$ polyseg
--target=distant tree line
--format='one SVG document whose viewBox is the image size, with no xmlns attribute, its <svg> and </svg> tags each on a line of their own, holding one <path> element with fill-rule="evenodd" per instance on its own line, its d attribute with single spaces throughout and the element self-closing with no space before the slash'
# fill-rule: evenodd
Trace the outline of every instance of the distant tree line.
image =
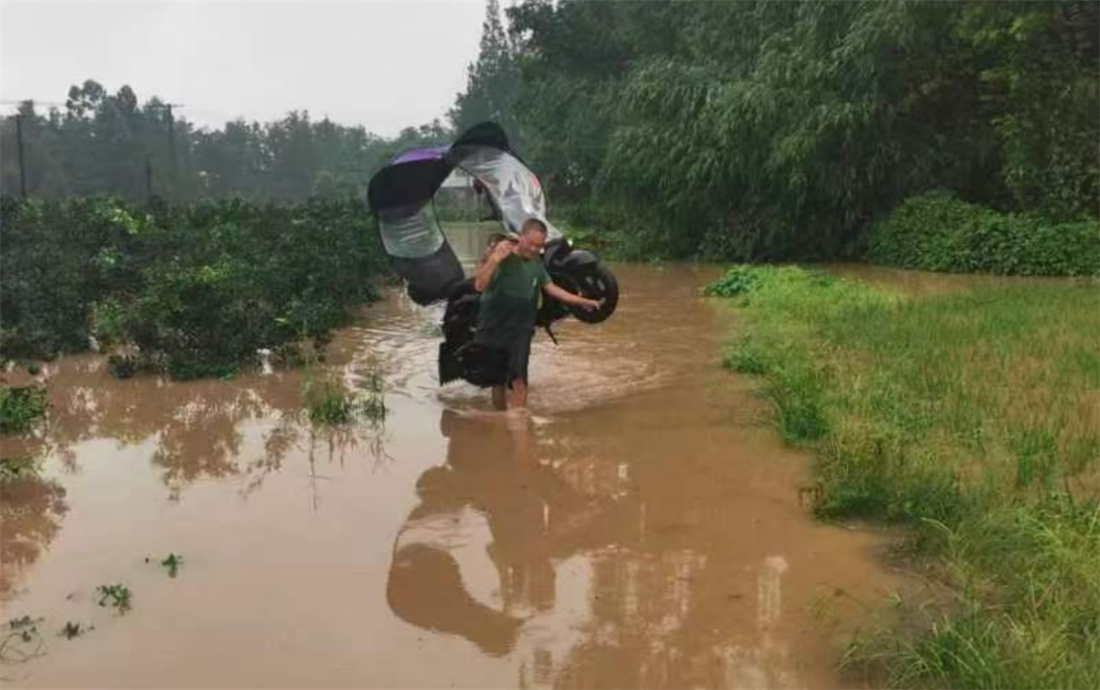
<svg viewBox="0 0 1100 690">
<path fill-rule="evenodd" d="M 21 121 L 28 195 L 49 198 L 109 195 L 137 201 L 152 195 L 178 202 L 207 198 L 240 197 L 249 199 L 299 201 L 315 196 L 324 198 L 362 196 L 372 173 L 394 154 L 411 146 L 449 142 L 450 131 L 438 122 L 404 129 L 397 138 L 387 139 L 371 133 L 360 126 L 343 126 L 327 119 L 313 120 L 307 111 L 295 111 L 272 123 L 230 121 L 219 129 L 197 128 L 169 104 L 154 96 L 142 104 L 129 85 L 112 94 L 93 79 L 69 90 L 64 107 L 52 107 L 44 112 L 32 101 L 20 103 L 17 114 L 0 119 L 0 190 L 9 196 L 20 193 L 20 174 L 17 150 L 17 116 Z"/>
</svg>

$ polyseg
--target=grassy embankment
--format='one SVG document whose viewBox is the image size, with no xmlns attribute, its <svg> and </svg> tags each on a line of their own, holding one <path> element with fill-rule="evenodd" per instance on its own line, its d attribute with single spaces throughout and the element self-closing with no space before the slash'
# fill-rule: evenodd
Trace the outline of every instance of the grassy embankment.
<svg viewBox="0 0 1100 690">
<path fill-rule="evenodd" d="M 745 323 L 741 337 L 729 347 L 725 361 L 732 370 L 759 376 L 785 440 L 811 447 L 816 453 L 817 513 L 827 519 L 866 518 L 910 524 L 914 561 L 949 586 L 954 601 L 919 610 L 919 632 L 894 631 L 861 640 L 848 652 L 847 662 L 882 664 L 894 685 L 960 687 L 1100 687 L 1100 416 L 1100 313 L 1096 283 L 1029 285 L 916 297 L 899 294 L 797 268 L 737 267 L 707 289 L 708 294 L 740 299 Z"/>
</svg>

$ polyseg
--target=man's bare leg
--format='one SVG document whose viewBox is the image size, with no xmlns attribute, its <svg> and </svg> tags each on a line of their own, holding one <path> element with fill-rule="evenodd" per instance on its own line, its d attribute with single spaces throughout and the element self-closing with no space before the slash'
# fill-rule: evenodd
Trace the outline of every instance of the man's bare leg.
<svg viewBox="0 0 1100 690">
<path fill-rule="evenodd" d="M 528 390 L 527 383 L 519 378 L 515 378 L 511 383 L 511 395 L 509 408 L 514 409 L 526 408 Z"/>
<path fill-rule="evenodd" d="M 492 402 L 495 409 L 503 411 L 506 407 L 505 386 L 492 386 Z"/>
</svg>

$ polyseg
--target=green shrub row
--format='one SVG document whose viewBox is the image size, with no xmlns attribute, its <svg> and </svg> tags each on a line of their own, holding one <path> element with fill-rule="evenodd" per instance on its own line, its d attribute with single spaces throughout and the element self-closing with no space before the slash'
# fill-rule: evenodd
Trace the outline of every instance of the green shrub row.
<svg viewBox="0 0 1100 690">
<path fill-rule="evenodd" d="M 259 205 L 236 200 L 199 203 L 180 207 L 136 207 L 105 199 L 24 202 L 3 198 L 0 243 L 4 248 L 0 278 L 0 354 L 5 358 L 46 358 L 88 348 L 90 335 L 102 345 L 127 346 L 142 363 L 182 379 L 229 373 L 262 348 L 276 348 L 304 337 L 325 340 L 330 330 L 344 321 L 351 306 L 373 299 L 384 262 L 366 205 L 355 201 L 313 201 L 297 206 Z"/>
<path fill-rule="evenodd" d="M 1056 223 L 1036 215 L 1004 213 L 962 201 L 945 192 L 938 191 L 911 198 L 902 203 L 886 218 L 872 227 L 864 239 L 864 257 L 871 262 L 908 268 L 947 272 L 1048 276 L 1100 275 L 1100 223 L 1093 219 Z"/>
</svg>

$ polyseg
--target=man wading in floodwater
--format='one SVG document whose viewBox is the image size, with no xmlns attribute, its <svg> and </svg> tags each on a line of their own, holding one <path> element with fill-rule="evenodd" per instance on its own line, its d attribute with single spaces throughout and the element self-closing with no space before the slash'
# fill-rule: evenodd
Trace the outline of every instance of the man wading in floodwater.
<svg viewBox="0 0 1100 690">
<path fill-rule="evenodd" d="M 552 282 L 540 258 L 546 240 L 547 228 L 542 221 L 532 218 L 524 222 L 518 240 L 503 239 L 498 242 L 477 272 L 474 282 L 475 289 L 482 293 L 475 342 L 503 351 L 507 356 L 505 383 L 512 393 L 506 406 L 505 385 L 493 385 L 492 396 L 494 406 L 501 411 L 507 407 L 520 408 L 526 407 L 529 353 L 539 306 L 540 291 L 564 303 L 589 309 L 598 309 L 601 303 L 568 292 Z"/>
</svg>

